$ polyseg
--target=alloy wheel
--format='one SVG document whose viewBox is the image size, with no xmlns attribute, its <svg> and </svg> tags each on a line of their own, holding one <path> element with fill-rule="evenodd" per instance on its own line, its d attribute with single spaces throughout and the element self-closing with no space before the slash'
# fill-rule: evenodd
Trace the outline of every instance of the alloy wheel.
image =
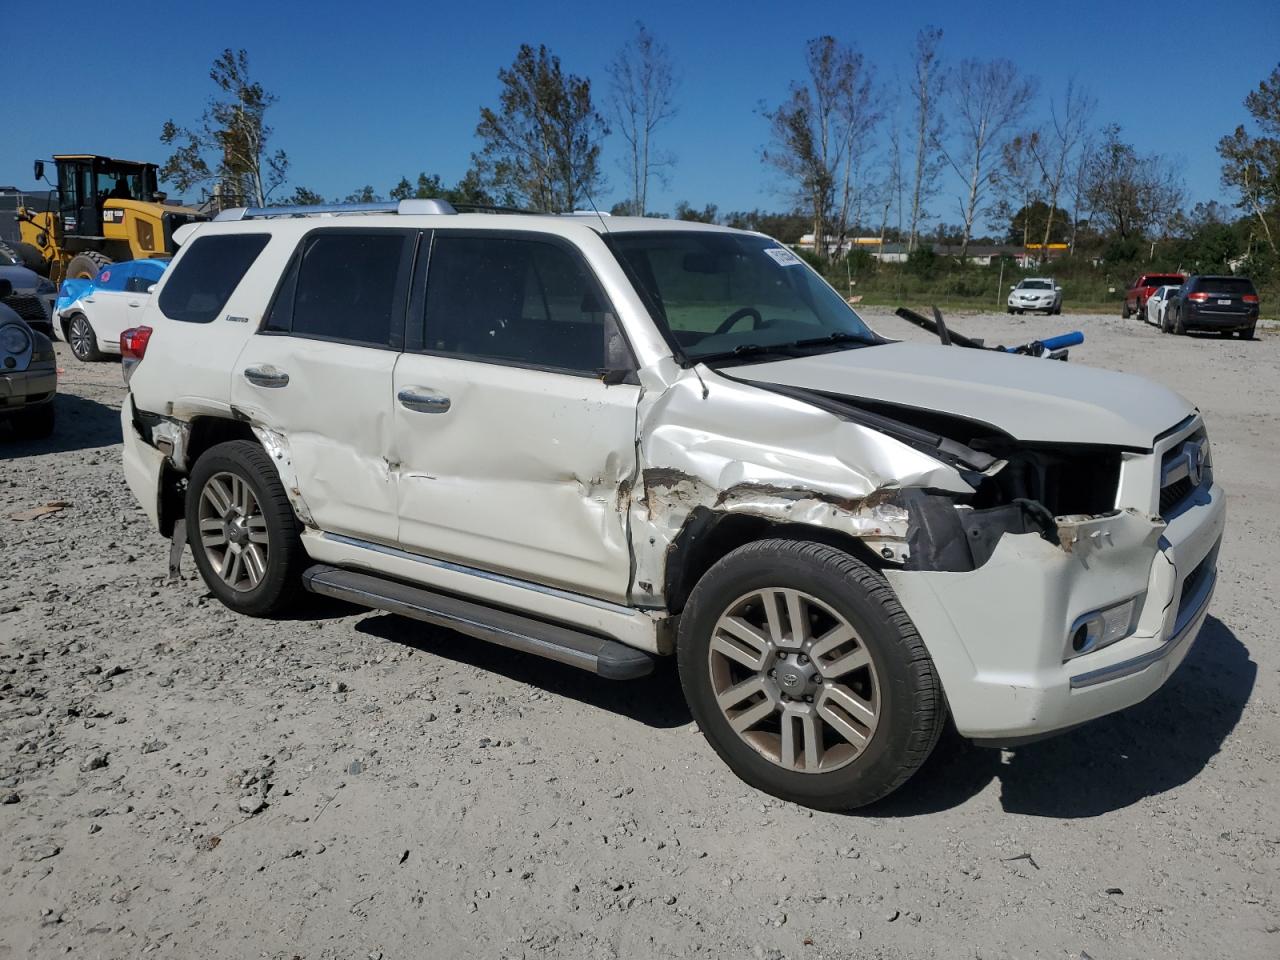
<svg viewBox="0 0 1280 960">
<path fill-rule="evenodd" d="M 773 764 L 795 773 L 826 773 L 850 764 L 865 751 L 876 731 L 881 714 L 881 694 L 875 666 L 859 634 L 844 616 L 816 597 L 794 588 L 763 588 L 736 599 L 723 613 L 715 625 L 708 649 L 710 677 L 717 705 L 736 735 Z"/>
<path fill-rule="evenodd" d="M 90 356 L 94 346 L 94 337 L 91 327 L 83 317 L 76 316 L 72 321 L 70 328 L 70 345 L 74 354 L 78 359 L 85 360 Z"/>
<path fill-rule="evenodd" d="M 270 545 L 266 519 L 251 487 L 242 477 L 230 472 L 219 472 L 210 477 L 200 492 L 198 514 L 200 542 L 215 573 L 227 584 L 237 591 L 246 592 L 254 589 L 261 583 L 266 574 Z"/>
</svg>

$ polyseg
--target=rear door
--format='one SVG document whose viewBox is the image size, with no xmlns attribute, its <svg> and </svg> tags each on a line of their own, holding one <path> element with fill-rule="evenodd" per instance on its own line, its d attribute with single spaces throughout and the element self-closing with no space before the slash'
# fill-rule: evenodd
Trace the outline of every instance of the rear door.
<svg viewBox="0 0 1280 960">
<path fill-rule="evenodd" d="M 394 420 L 396 458 L 400 463 L 399 540 L 406 550 L 598 597 L 625 600 L 630 582 L 627 493 L 636 469 L 635 436 L 639 385 L 629 382 L 605 384 L 601 370 L 635 369 L 611 307 L 582 255 L 567 241 L 543 234 L 437 230 L 431 248 L 424 296 L 416 284 L 405 352 L 396 366 Z"/>
<path fill-rule="evenodd" d="M 403 342 L 405 309 L 417 230 L 342 228 L 313 230 L 302 237 L 259 332 L 248 340 L 236 366 L 231 389 L 233 404 L 276 435 L 287 449 L 300 494 L 313 520 L 323 530 L 375 541 L 394 542 L 397 524 L 396 475 L 390 466 L 392 374 Z"/>
</svg>

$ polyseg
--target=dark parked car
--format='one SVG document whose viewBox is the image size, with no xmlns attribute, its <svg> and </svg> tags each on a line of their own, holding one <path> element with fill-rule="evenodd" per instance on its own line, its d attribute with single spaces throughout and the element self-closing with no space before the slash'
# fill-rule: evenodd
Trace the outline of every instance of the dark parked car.
<svg viewBox="0 0 1280 960">
<path fill-rule="evenodd" d="M 1178 292 L 1172 296 L 1165 311 L 1162 327 L 1162 332 L 1182 334 L 1192 330 L 1215 331 L 1227 336 L 1234 332 L 1246 339 L 1252 339 L 1259 314 L 1259 297 L 1252 281 L 1247 278 L 1228 276 L 1192 276 L 1185 281 Z"/>
</svg>

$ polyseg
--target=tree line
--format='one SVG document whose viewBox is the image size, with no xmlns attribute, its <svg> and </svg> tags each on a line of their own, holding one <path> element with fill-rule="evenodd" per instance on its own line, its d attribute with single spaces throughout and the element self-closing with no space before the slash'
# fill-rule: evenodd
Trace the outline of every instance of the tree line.
<svg viewBox="0 0 1280 960">
<path fill-rule="evenodd" d="M 1052 93 L 1006 58 L 947 60 L 941 29 L 926 27 L 915 37 L 906 83 L 890 84 L 856 45 L 824 34 L 805 45 L 802 73 L 775 103 L 763 105 L 760 156 L 786 208 L 722 213 L 716 205 L 678 204 L 674 216 L 763 230 L 791 243 L 809 233 L 819 260 L 845 255 L 854 235 L 903 242 L 908 253 L 937 238 L 957 244 L 961 263 L 984 225 L 997 225 L 995 237 L 1027 247 L 1063 243 L 1074 253 L 1084 244 L 1112 258 L 1138 258 L 1142 247 L 1179 235 L 1223 225 L 1222 205 L 1186 207 L 1181 172 L 1168 158 L 1130 144 L 1118 123 L 1099 123 L 1095 98 L 1074 79 Z M 570 73 L 546 46 L 521 45 L 510 66 L 498 70 L 498 101 L 479 110 L 470 169 L 452 186 L 428 170 L 404 177 L 384 192 L 368 184 L 338 199 L 355 202 L 418 197 L 441 197 L 461 206 L 530 208 L 558 212 L 593 207 L 606 188 L 601 148 L 609 135 L 621 140 L 624 199 L 609 208 L 614 214 L 649 214 L 652 185 L 669 183 L 677 161 L 667 144 L 666 126 L 678 111 L 680 81 L 669 48 L 640 23 L 607 66 L 602 97 L 588 78 Z M 214 62 L 209 75 L 215 89 L 198 121 L 189 127 L 166 121 L 160 139 L 172 149 L 161 176 L 182 192 L 200 188 L 223 203 L 322 202 L 324 197 L 301 185 L 287 195 L 290 161 L 284 150 L 274 147 L 266 115 L 276 98 L 250 77 L 247 53 L 228 49 Z M 1241 214 L 1233 228 L 1246 253 L 1276 262 L 1280 202 L 1280 64 L 1244 100 L 1251 121 L 1219 139 L 1223 183 Z M 941 195 L 947 180 L 959 187 L 953 197 Z"/>
</svg>

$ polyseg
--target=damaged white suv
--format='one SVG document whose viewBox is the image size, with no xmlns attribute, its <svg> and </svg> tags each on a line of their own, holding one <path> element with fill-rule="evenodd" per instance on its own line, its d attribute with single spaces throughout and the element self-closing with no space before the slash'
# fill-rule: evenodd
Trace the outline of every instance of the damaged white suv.
<svg viewBox="0 0 1280 960">
<path fill-rule="evenodd" d="M 1003 744 L 1065 729 L 1142 701 L 1177 668 L 1206 615 L 1226 513 L 1200 414 L 1176 392 L 1130 376 L 992 352 L 886 341 L 795 255 L 765 236 L 699 224 L 642 219 L 461 213 L 435 200 L 397 205 L 233 211 L 180 231 L 181 248 L 137 327 L 122 338 L 131 391 L 122 411 L 127 482 L 163 535 L 187 540 L 208 588 L 234 611 L 267 616 L 305 589 L 427 621 L 617 679 L 643 675 L 660 655 L 675 654 L 688 706 L 713 747 L 742 779 L 777 796 L 822 809 L 847 809 L 879 799 L 905 781 L 930 753 L 949 714 L 963 736 Z"/>
</svg>

